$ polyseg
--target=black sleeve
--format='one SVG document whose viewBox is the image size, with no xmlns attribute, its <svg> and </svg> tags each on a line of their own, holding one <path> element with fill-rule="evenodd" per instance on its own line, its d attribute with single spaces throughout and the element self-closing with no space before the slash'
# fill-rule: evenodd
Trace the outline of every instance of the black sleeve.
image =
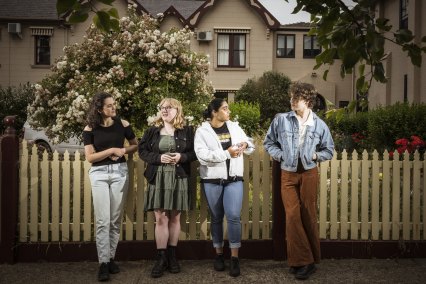
<svg viewBox="0 0 426 284">
<path fill-rule="evenodd" d="M 193 161 L 197 160 L 197 158 L 194 149 L 194 134 L 195 136 L 194 130 L 192 126 L 187 126 L 186 132 L 187 144 L 188 144 L 184 152 L 182 153 L 181 154 L 181 158 L 180 162 L 183 163 L 189 163 Z"/>
<path fill-rule="evenodd" d="M 94 143 L 94 139 L 93 132 L 91 131 L 85 131 L 87 130 L 83 131 L 83 142 L 85 146 L 88 145 L 93 145 Z"/>
<path fill-rule="evenodd" d="M 161 165 L 161 155 L 162 154 L 153 152 L 153 150 L 151 144 L 154 142 L 153 139 L 155 131 L 155 127 L 151 127 L 144 132 L 144 134 L 139 143 L 138 148 L 139 157 L 144 161 L 151 164 L 156 165 Z"/>
<path fill-rule="evenodd" d="M 129 141 L 135 138 L 136 137 L 131 126 L 132 125 L 127 125 L 129 126 L 125 127 L 125 138 Z"/>
</svg>

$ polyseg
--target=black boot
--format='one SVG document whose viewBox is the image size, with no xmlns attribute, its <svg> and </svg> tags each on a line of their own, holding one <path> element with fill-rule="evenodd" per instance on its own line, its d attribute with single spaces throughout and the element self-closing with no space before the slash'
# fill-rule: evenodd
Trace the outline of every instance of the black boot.
<svg viewBox="0 0 426 284">
<path fill-rule="evenodd" d="M 236 277 L 240 275 L 240 267 L 239 258 L 237 257 L 233 257 L 232 255 L 230 262 L 230 268 L 229 275 L 233 277 Z"/>
<path fill-rule="evenodd" d="M 110 278 L 108 266 L 108 263 L 104 262 L 100 264 L 98 274 L 98 281 L 108 281 Z"/>
<path fill-rule="evenodd" d="M 176 258 L 176 246 L 170 246 L 169 244 L 167 252 L 168 254 L 168 269 L 170 273 L 179 273 L 180 271 L 180 266 Z"/>
<path fill-rule="evenodd" d="M 151 277 L 156 278 L 161 277 L 164 273 L 165 270 L 167 270 L 168 266 L 167 256 L 166 251 L 166 249 L 158 249 L 157 259 L 155 264 L 151 272 Z"/>
</svg>

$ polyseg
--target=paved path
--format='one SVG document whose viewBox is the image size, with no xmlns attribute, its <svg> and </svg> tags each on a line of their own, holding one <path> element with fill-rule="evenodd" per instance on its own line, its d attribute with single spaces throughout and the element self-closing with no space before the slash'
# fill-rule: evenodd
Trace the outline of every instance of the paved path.
<svg viewBox="0 0 426 284">
<path fill-rule="evenodd" d="M 241 260 L 242 275 L 237 278 L 232 278 L 225 272 L 214 272 L 211 260 L 187 261 L 181 261 L 182 272 L 178 274 L 166 273 L 162 278 L 152 279 L 149 275 L 153 261 L 143 261 L 119 262 L 121 273 L 112 276 L 111 283 L 201 283 L 302 283 L 346 283 L 426 283 L 426 259 L 398 259 L 388 260 L 384 259 L 364 260 L 357 259 L 325 260 L 318 266 L 318 271 L 307 281 L 298 281 L 289 273 L 285 262 L 269 260 Z M 18 263 L 14 265 L 0 264 L 0 283 L 28 283 L 32 284 L 43 283 L 70 283 L 74 284 L 91 283 L 97 283 L 96 278 L 98 264 L 93 262 L 57 263 Z"/>
</svg>

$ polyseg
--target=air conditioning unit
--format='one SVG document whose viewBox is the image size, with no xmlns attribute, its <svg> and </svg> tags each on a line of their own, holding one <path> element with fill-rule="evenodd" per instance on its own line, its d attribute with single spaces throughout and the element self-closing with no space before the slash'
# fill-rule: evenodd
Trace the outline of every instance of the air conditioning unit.
<svg viewBox="0 0 426 284">
<path fill-rule="evenodd" d="M 8 31 L 9 33 L 20 34 L 21 32 L 21 24 L 19 23 L 8 23 Z"/>
<path fill-rule="evenodd" d="M 210 31 L 199 31 L 201 32 L 197 32 L 197 40 L 200 41 L 211 41 L 212 39 L 212 32 Z"/>
</svg>

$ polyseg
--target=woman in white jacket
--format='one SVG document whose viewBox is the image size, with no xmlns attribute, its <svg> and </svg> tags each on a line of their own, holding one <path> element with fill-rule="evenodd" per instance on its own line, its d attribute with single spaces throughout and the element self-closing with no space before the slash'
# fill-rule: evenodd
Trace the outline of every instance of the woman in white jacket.
<svg viewBox="0 0 426 284">
<path fill-rule="evenodd" d="M 238 251 L 241 246 L 241 225 L 240 218 L 243 194 L 243 173 L 244 165 L 242 153 L 250 154 L 254 151 L 254 146 L 238 124 L 229 120 L 230 116 L 230 111 L 227 102 L 222 99 L 213 99 L 204 113 L 204 118 L 208 120 L 199 127 L 196 132 L 194 142 L 194 149 L 200 164 L 200 173 L 201 181 L 208 204 L 211 217 L 211 232 L 214 246 L 217 256 L 213 266 L 216 271 L 221 271 L 225 270 L 225 264 L 223 254 L 223 219 L 225 215 L 227 219 L 229 244 L 231 251 L 230 270 L 229 274 L 234 277 L 240 276 L 240 269 L 238 255 Z"/>
</svg>

